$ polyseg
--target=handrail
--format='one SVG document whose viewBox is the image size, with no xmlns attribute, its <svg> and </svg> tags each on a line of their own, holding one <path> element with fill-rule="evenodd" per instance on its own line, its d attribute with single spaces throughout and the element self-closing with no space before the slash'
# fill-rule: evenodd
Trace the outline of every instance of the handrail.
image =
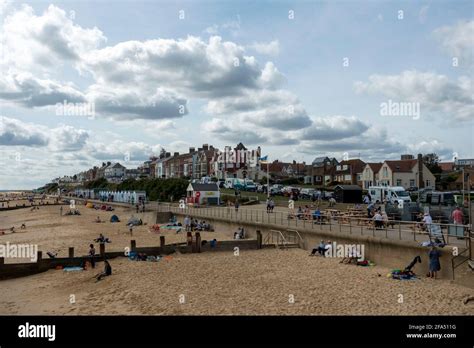
<svg viewBox="0 0 474 348">
<path fill-rule="evenodd" d="M 457 268 L 464 263 L 469 260 L 469 257 L 466 257 L 463 261 L 456 265 L 455 264 L 455 260 L 464 254 L 464 253 L 469 251 L 469 249 L 466 249 L 457 255 L 453 257 L 452 257 L 451 261 L 452 265 L 452 275 L 453 281 L 455 278 L 455 269 Z"/>
<path fill-rule="evenodd" d="M 264 240 L 266 243 L 264 244 L 274 244 L 273 241 L 273 237 L 275 233 L 277 236 L 277 238 L 276 245 L 279 246 L 281 245 L 286 248 L 289 243 L 284 236 L 281 231 L 275 230 L 270 230 L 267 234 Z M 271 239 L 272 243 L 268 243 L 270 242 L 270 236 L 272 237 Z M 282 240 L 282 243 L 280 243 L 280 236 Z"/>
<path fill-rule="evenodd" d="M 294 235 L 298 236 L 299 240 L 298 244 L 303 247 L 304 250 L 305 248 L 305 242 L 303 238 L 301 237 L 300 233 L 296 230 L 290 229 L 285 230 L 288 232 L 294 233 Z"/>
</svg>

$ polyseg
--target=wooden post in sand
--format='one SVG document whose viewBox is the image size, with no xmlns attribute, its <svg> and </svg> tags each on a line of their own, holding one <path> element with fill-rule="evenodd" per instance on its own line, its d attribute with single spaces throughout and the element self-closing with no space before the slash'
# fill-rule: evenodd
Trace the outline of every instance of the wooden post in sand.
<svg viewBox="0 0 474 348">
<path fill-rule="evenodd" d="M 196 253 L 200 253 L 201 251 L 201 237 L 199 232 L 196 232 L 195 237 L 195 242 L 196 246 L 195 247 L 195 251 Z"/>
<path fill-rule="evenodd" d="M 262 249 L 262 234 L 260 230 L 258 230 L 256 231 L 257 237 L 257 249 Z"/>
<path fill-rule="evenodd" d="M 135 252 L 136 250 L 136 242 L 135 240 L 131 240 L 131 248 L 130 248 L 132 252 Z"/>
<path fill-rule="evenodd" d="M 4 259 L 2 256 L 0 259 L 0 266 L 3 266 L 4 264 Z"/>
<path fill-rule="evenodd" d="M 162 252 L 165 246 L 165 236 L 160 236 L 160 246 Z"/>
<path fill-rule="evenodd" d="M 68 251 L 69 255 L 69 258 L 74 258 L 74 247 L 69 247 Z"/>
<path fill-rule="evenodd" d="M 100 256 L 103 258 L 105 258 L 105 243 L 101 243 L 100 246 Z"/>
<path fill-rule="evenodd" d="M 39 263 L 42 259 L 42 251 L 38 251 L 37 254 L 37 262 Z"/>
</svg>

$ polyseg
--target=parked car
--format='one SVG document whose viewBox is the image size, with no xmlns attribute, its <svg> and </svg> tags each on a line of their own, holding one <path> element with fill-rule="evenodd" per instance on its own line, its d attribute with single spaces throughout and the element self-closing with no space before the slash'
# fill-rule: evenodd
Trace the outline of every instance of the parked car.
<svg viewBox="0 0 474 348">
<path fill-rule="evenodd" d="M 454 194 L 451 192 L 429 191 L 426 192 L 420 196 L 420 202 L 432 205 L 454 205 L 455 201 Z"/>
<path fill-rule="evenodd" d="M 315 194 L 316 196 L 317 192 L 315 189 L 309 188 L 302 188 L 299 193 L 299 198 L 304 199 L 311 199 Z"/>
<path fill-rule="evenodd" d="M 283 193 L 283 195 L 288 197 L 293 196 L 294 199 L 298 197 L 299 195 L 299 189 L 295 187 L 287 186 L 288 187 L 284 187 L 282 191 Z"/>
</svg>

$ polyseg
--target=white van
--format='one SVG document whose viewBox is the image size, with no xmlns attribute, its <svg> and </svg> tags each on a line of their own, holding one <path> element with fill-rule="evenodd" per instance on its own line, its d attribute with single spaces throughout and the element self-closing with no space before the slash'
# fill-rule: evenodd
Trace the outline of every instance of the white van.
<svg viewBox="0 0 474 348">
<path fill-rule="evenodd" d="M 368 193 L 370 194 L 372 202 L 383 202 L 386 197 L 388 202 L 394 203 L 396 201 L 406 203 L 411 202 L 411 198 L 409 194 L 403 187 L 399 186 L 369 186 Z"/>
<path fill-rule="evenodd" d="M 243 188 L 244 187 L 244 183 L 241 179 L 235 178 L 227 178 L 225 181 L 224 187 L 230 189 L 235 189 L 239 190 Z"/>
</svg>

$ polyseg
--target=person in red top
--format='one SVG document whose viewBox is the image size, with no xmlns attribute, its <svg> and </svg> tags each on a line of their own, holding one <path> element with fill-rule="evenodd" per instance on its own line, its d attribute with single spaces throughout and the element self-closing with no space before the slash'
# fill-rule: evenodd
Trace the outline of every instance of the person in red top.
<svg viewBox="0 0 474 348">
<path fill-rule="evenodd" d="M 454 222 L 454 224 L 463 224 L 463 213 L 460 207 L 456 207 L 456 208 L 452 213 L 452 218 Z"/>
</svg>

